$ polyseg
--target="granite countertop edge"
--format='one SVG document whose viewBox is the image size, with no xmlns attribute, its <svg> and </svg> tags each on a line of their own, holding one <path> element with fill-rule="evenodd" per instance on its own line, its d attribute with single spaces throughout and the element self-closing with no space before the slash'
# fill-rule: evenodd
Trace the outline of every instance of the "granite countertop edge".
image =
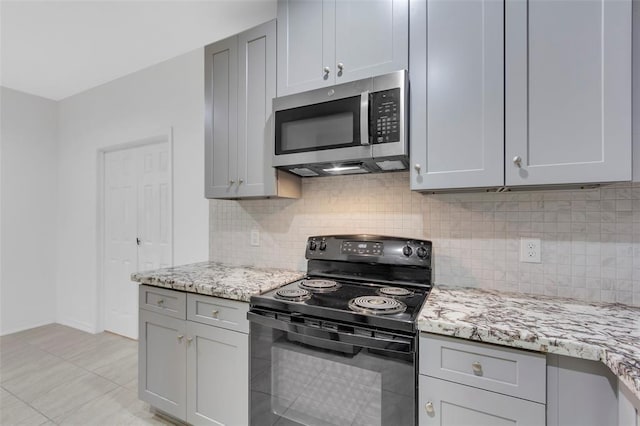
<svg viewBox="0 0 640 426">
<path fill-rule="evenodd" d="M 603 362 L 632 392 L 640 401 L 640 328 L 633 320 L 640 317 L 640 308 L 616 304 L 583 302 L 573 299 L 531 295 L 461 287 L 435 286 L 418 317 L 417 327 L 419 331 L 509 347 Z M 563 310 L 561 306 L 570 307 Z"/>
<path fill-rule="evenodd" d="M 304 277 L 304 272 L 283 269 L 224 264 L 217 262 L 206 261 L 202 262 L 139 272 L 131 274 L 131 280 L 138 283 L 156 287 L 221 298 L 246 302 L 250 301 L 251 296 L 261 294 Z"/>
</svg>

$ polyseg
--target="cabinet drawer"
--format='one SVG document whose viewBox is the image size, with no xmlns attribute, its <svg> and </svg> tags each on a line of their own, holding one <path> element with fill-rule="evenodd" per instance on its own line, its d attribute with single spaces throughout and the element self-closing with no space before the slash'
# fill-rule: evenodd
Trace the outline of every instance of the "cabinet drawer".
<svg viewBox="0 0 640 426">
<path fill-rule="evenodd" d="M 139 307 L 146 310 L 174 317 L 180 319 L 186 319 L 186 297 L 185 293 L 146 285 L 141 285 L 139 291 Z"/>
<path fill-rule="evenodd" d="M 420 426 L 500 425 L 537 426 L 545 424 L 546 408 L 543 404 L 512 397 L 426 376 L 419 375 L 419 397 L 418 414 Z"/>
<path fill-rule="evenodd" d="M 208 296 L 189 294 L 187 296 L 187 319 L 193 321 L 211 325 L 245 333 L 249 333 L 249 323 L 246 317 L 249 307 L 248 303 Z"/>
<path fill-rule="evenodd" d="M 484 389 L 541 403 L 546 403 L 546 357 L 541 354 L 440 336 L 430 334 L 421 336 L 420 341 L 420 373 L 430 376 Z"/>
</svg>

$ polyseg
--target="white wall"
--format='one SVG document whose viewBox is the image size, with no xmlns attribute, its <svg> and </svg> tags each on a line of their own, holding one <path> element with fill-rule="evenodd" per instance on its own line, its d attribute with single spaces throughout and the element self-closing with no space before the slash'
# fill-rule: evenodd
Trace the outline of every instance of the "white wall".
<svg viewBox="0 0 640 426">
<path fill-rule="evenodd" d="M 0 305 L 0 335 L 54 322 L 56 318 L 55 296 L 56 292 L 55 269 L 56 256 L 57 170 L 57 103 L 49 100 L 2 87 L 0 94 L 2 158 L 0 166 L 1 228 Z"/>
<path fill-rule="evenodd" d="M 208 247 L 208 208 L 203 193 L 204 170 L 203 161 L 203 118 L 204 114 L 203 51 L 199 49 L 61 101 L 59 129 L 59 182 L 58 225 L 59 235 L 57 248 L 58 322 L 89 331 L 95 331 L 98 324 L 99 298 L 97 283 L 97 153 L 99 149 L 132 141 L 166 132 L 171 126 L 173 130 L 174 214 L 174 264 L 206 260 Z"/>
</svg>

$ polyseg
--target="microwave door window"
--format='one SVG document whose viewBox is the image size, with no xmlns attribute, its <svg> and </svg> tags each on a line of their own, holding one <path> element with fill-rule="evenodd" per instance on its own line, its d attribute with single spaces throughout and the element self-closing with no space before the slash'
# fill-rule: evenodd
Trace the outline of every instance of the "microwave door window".
<svg viewBox="0 0 640 426">
<path fill-rule="evenodd" d="M 282 148 L 284 152 L 303 151 L 310 151 L 338 145 L 349 145 L 353 143 L 353 122 L 354 120 L 352 112 L 343 112 L 341 113 L 283 123 L 282 128 Z"/>
<path fill-rule="evenodd" d="M 307 105 L 275 112 L 275 146 L 277 155 L 305 152 L 344 147 L 357 146 L 361 145 L 360 124 L 360 96 L 355 96 L 312 105 Z"/>
</svg>

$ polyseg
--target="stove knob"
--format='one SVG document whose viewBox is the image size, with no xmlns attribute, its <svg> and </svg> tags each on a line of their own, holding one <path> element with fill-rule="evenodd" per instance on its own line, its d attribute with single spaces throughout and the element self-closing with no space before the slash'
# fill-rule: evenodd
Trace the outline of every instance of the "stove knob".
<svg viewBox="0 0 640 426">
<path fill-rule="evenodd" d="M 319 246 L 319 250 L 323 251 L 326 250 L 326 243 L 325 241 L 321 241 Z"/>
<path fill-rule="evenodd" d="M 309 244 L 309 250 L 314 251 L 316 250 L 317 245 L 315 241 L 310 241 Z"/>
<path fill-rule="evenodd" d="M 428 252 L 424 247 L 419 247 L 416 252 L 418 257 L 422 259 L 423 259 L 427 256 Z"/>
<path fill-rule="evenodd" d="M 409 255 L 410 257 L 413 252 L 413 251 L 411 247 L 407 245 L 408 246 L 404 246 L 402 251 L 404 255 L 408 257 Z"/>
</svg>

